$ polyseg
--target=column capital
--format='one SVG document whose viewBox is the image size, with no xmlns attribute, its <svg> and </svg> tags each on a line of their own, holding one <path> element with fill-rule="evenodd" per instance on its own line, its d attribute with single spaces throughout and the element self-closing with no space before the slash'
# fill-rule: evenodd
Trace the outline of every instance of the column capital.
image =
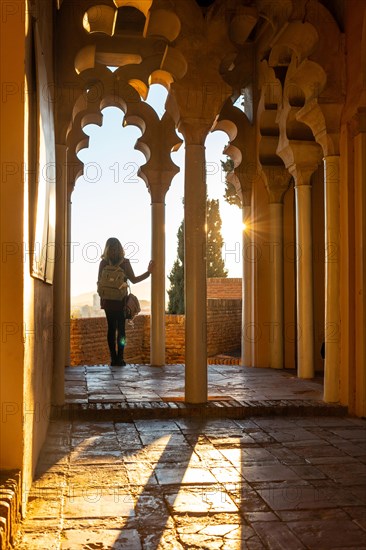
<svg viewBox="0 0 366 550">
<path fill-rule="evenodd" d="M 366 133 L 366 106 L 360 106 L 357 111 L 352 118 L 349 123 L 349 127 L 352 137 L 354 137 L 361 133 Z"/>
<path fill-rule="evenodd" d="M 358 125 L 358 129 L 359 133 L 365 133 L 366 131 L 366 106 L 361 106 L 363 107 L 359 107 L 357 113 Z"/>
<path fill-rule="evenodd" d="M 145 168 L 144 166 L 139 169 L 138 175 L 144 180 L 147 187 L 150 193 L 152 203 L 165 203 L 165 197 L 168 190 L 170 186 L 171 182 L 175 175 L 179 172 L 179 168 L 172 165 L 177 169 L 165 170 L 160 170 Z"/>
<path fill-rule="evenodd" d="M 296 114 L 296 120 L 305 124 L 310 128 L 316 141 L 322 148 L 324 156 L 331 154 L 336 154 L 339 150 L 340 129 L 341 114 L 343 110 L 343 102 L 339 103 L 328 103 L 319 104 L 318 99 L 314 98 L 306 103 Z"/>
<path fill-rule="evenodd" d="M 160 120 L 151 106 L 145 103 L 134 103 L 129 104 L 125 117 L 124 124 L 138 126 L 142 132 L 135 145 L 135 148 L 143 153 L 146 159 L 146 163 L 139 168 L 138 175 L 144 180 L 149 191 L 152 197 L 152 202 L 164 202 L 165 195 L 170 186 L 172 179 L 180 171 L 171 158 L 171 152 L 178 150 L 182 142 L 181 138 L 177 136 L 174 121 L 168 113 L 164 114 L 161 120 Z"/>
<path fill-rule="evenodd" d="M 340 156 L 338 155 L 325 155 L 323 158 L 324 163 L 326 161 L 331 161 L 333 158 L 335 162 L 338 161 L 339 163 Z"/>
<path fill-rule="evenodd" d="M 324 171 L 324 177 L 327 182 L 330 183 L 334 182 L 338 184 L 340 175 L 339 172 L 340 167 L 339 165 L 340 161 L 340 157 L 337 155 L 331 155 L 323 157 Z"/>
<path fill-rule="evenodd" d="M 285 194 L 289 187 L 292 175 L 284 166 L 280 165 L 272 165 L 270 166 L 262 166 L 262 170 L 264 175 L 265 180 L 265 184 L 269 195 L 269 203 L 282 203 Z"/>
<path fill-rule="evenodd" d="M 322 149 L 316 142 L 306 141 L 300 141 L 290 140 L 281 150 L 277 149 L 277 154 L 283 161 L 286 167 L 295 180 L 295 186 L 310 185 L 310 177 L 317 170 L 322 158 Z"/>
<path fill-rule="evenodd" d="M 202 118 L 192 118 L 186 117 L 179 120 L 178 126 L 178 130 L 183 134 L 185 141 L 186 145 L 200 145 L 204 146 L 205 141 L 207 136 L 211 129 L 214 121 Z"/>
<path fill-rule="evenodd" d="M 315 164 L 307 164 L 297 164 L 292 165 L 288 168 L 290 173 L 294 177 L 295 183 L 295 187 L 304 186 L 311 186 L 311 182 L 310 180 L 312 175 L 316 170 L 319 164 L 313 165 Z"/>
</svg>

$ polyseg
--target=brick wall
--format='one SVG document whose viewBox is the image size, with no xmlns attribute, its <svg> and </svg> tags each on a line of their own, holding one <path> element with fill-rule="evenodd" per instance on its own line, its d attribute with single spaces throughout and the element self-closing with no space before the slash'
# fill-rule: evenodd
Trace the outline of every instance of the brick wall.
<svg viewBox="0 0 366 550">
<path fill-rule="evenodd" d="M 233 299 L 229 300 L 212 300 L 208 300 L 207 315 L 207 350 L 208 358 L 225 352 L 241 349 L 241 319 L 242 315 L 241 304 L 241 300 L 237 300 Z"/>
<path fill-rule="evenodd" d="M 232 350 L 240 349 L 241 313 L 241 300 L 236 299 L 228 300 L 217 300 L 209 299 L 207 305 L 207 351 L 209 357 Z M 109 364 L 110 360 L 106 339 L 107 325 L 105 317 L 98 318 L 71 319 L 71 366 L 82 365 Z M 150 363 L 150 315 L 138 315 L 135 320 L 132 328 L 127 322 L 126 327 L 126 348 L 125 353 L 126 361 L 132 363 Z M 166 364 L 184 363 L 185 347 L 185 315 L 166 315 Z"/>
<path fill-rule="evenodd" d="M 207 281 L 207 299 L 242 299 L 242 278 L 208 278 Z"/>
</svg>

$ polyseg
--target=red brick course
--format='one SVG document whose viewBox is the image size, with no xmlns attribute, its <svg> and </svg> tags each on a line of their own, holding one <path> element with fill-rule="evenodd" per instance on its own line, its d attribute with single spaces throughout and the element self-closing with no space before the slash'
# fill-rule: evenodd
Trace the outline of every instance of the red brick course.
<svg viewBox="0 0 366 550">
<path fill-rule="evenodd" d="M 242 299 L 242 278 L 208 278 L 207 281 L 207 299 Z"/>
<path fill-rule="evenodd" d="M 209 357 L 213 356 L 240 348 L 241 316 L 241 299 L 226 300 L 210 299 L 207 308 L 207 352 Z M 98 318 L 71 319 L 71 366 L 109 364 L 109 356 L 106 338 L 107 325 L 105 317 Z M 127 321 L 126 328 L 126 348 L 125 353 L 126 361 L 130 363 L 150 363 L 150 315 L 138 315 L 132 327 Z M 184 363 L 185 347 L 185 315 L 166 315 L 166 364 Z"/>
</svg>

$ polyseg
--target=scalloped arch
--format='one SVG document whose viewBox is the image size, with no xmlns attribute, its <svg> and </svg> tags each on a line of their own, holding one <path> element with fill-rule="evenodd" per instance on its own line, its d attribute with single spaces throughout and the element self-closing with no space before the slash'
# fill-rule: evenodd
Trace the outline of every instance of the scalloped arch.
<svg viewBox="0 0 366 550">
<path fill-rule="evenodd" d="M 148 12 L 150 9 L 153 2 L 153 0 L 113 0 L 115 5 L 117 8 L 128 7 L 132 7 L 137 9 L 145 15 L 145 17 L 147 16 Z"/>
<path fill-rule="evenodd" d="M 236 138 L 238 131 L 238 129 L 236 125 L 233 121 L 227 119 L 223 119 L 218 121 L 217 122 L 212 130 L 212 132 L 217 131 L 222 131 L 226 133 L 229 138 L 230 141 L 232 141 Z"/>
<path fill-rule="evenodd" d="M 165 87 L 169 93 L 171 83 L 175 81 L 174 80 L 173 76 L 168 71 L 160 70 L 162 69 L 157 69 L 150 74 L 149 79 L 149 85 L 158 84 L 159 84 Z"/>
<path fill-rule="evenodd" d="M 307 22 L 304 23 L 300 21 L 292 21 L 279 36 L 272 48 L 269 59 L 269 65 L 272 66 L 287 64 L 286 60 L 288 56 L 288 51 L 294 52 L 298 60 L 301 62 L 313 52 L 319 39 L 318 33 L 313 25 Z"/>
<path fill-rule="evenodd" d="M 143 37 L 156 37 L 165 39 L 169 42 L 173 42 L 179 35 L 181 28 L 181 23 L 179 18 L 175 12 L 161 8 L 159 9 L 153 9 L 148 12 L 146 19 L 145 27 L 143 33 Z"/>
<path fill-rule="evenodd" d="M 83 26 L 86 31 L 91 34 L 97 32 L 105 34 L 113 37 L 116 22 L 117 14 L 118 13 L 116 9 L 106 5 L 102 4 L 100 5 L 95 5 L 88 8 L 83 17 Z"/>
<path fill-rule="evenodd" d="M 289 86 L 294 85 L 302 90 L 305 98 L 305 103 L 320 95 L 326 85 L 327 79 L 326 71 L 317 63 L 306 59 L 297 67 L 292 70 L 288 76 L 286 83 Z"/>
</svg>

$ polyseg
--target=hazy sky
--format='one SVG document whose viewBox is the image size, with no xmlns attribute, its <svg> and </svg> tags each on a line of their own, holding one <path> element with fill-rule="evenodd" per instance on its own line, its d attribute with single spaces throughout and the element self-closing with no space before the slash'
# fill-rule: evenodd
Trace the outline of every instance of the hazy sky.
<svg viewBox="0 0 366 550">
<path fill-rule="evenodd" d="M 89 147 L 79 152 L 79 158 L 85 163 L 84 176 L 77 180 L 72 196 L 72 232 L 71 295 L 75 296 L 88 292 L 96 291 L 97 272 L 101 254 L 108 237 L 114 236 L 120 239 L 136 275 L 146 271 L 151 253 L 151 230 L 150 195 L 144 182 L 136 175 L 139 166 L 145 163 L 145 156 L 134 148 L 135 142 L 141 134 L 139 129 L 132 126 L 122 128 L 123 112 L 116 108 L 103 109 L 103 126 L 90 125 L 83 129 L 89 137 Z M 241 212 L 239 208 L 227 204 L 223 199 L 225 174 L 221 169 L 220 159 L 226 160 L 222 152 L 228 141 L 227 135 L 221 131 L 209 134 L 206 140 L 207 187 L 209 198 L 220 198 L 220 212 L 223 224 L 222 231 L 224 242 L 223 255 L 230 277 L 241 277 Z M 166 274 L 170 272 L 177 253 L 177 230 L 183 218 L 184 172 L 184 142 L 179 151 L 172 154 L 172 159 L 180 168 L 180 172 L 176 175 L 166 196 Z M 152 85 L 147 102 L 153 106 L 161 118 L 163 113 L 166 91 L 162 86 Z M 150 299 L 150 284 L 149 279 L 135 286 L 134 292 L 142 299 Z"/>
</svg>

